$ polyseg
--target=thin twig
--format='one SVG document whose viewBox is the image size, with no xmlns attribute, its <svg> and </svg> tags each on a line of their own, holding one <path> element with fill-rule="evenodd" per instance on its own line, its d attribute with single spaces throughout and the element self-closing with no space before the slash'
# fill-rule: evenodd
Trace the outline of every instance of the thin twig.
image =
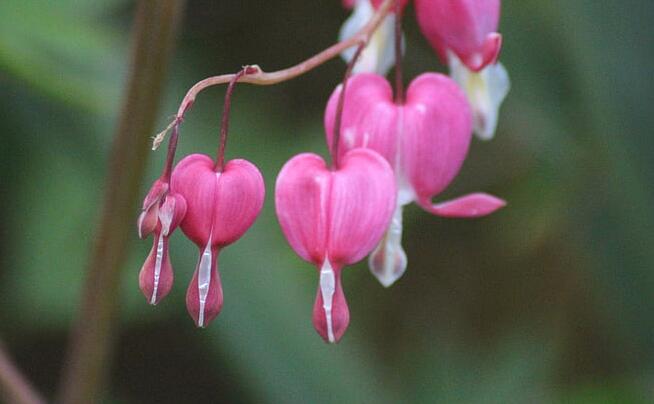
<svg viewBox="0 0 654 404">
<path fill-rule="evenodd" d="M 258 72 L 242 77 L 239 82 L 259 85 L 272 85 L 293 79 L 310 71 L 337 56 L 347 49 L 356 46 L 367 43 L 371 37 L 391 10 L 396 0 L 385 0 L 371 19 L 358 33 L 351 37 L 335 44 L 310 58 L 294 66 L 274 72 L 265 72 L 257 65 L 250 66 Z M 233 78 L 235 74 L 226 74 L 207 78 L 198 82 L 188 90 L 179 107 L 174 121 L 163 131 L 157 134 L 153 143 L 153 150 L 161 144 L 167 133 L 173 126 L 178 125 L 180 121 L 193 103 L 199 93 L 209 87 L 229 83 Z"/>
<path fill-rule="evenodd" d="M 24 376 L 11 360 L 5 349 L 4 345 L 0 340 L 0 397 L 5 399 L 8 403 L 27 404 L 41 404 L 46 402 Z"/>
<path fill-rule="evenodd" d="M 59 392 L 60 402 L 68 404 L 83 404 L 101 401 L 104 380 L 111 366 L 110 361 L 113 340 L 116 330 L 121 277 L 130 241 L 128 235 L 133 225 L 137 199 L 148 155 L 148 133 L 152 132 L 160 102 L 166 69 L 174 41 L 177 22 L 182 12 L 183 0 L 140 0 L 137 4 L 136 14 L 133 28 L 131 66 L 124 101 L 115 134 L 108 170 L 108 177 L 104 195 L 101 219 L 96 233 L 78 313 L 71 339 Z"/>
</svg>

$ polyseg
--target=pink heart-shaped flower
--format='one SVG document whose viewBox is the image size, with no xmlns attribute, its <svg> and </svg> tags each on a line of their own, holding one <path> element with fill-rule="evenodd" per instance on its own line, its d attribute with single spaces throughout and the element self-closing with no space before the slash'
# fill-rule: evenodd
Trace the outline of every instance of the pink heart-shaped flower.
<svg viewBox="0 0 654 404">
<path fill-rule="evenodd" d="M 356 149 L 344 154 L 339 169 L 330 170 L 320 156 L 308 153 L 297 155 L 285 164 L 277 178 L 275 199 L 277 215 L 283 232 L 295 252 L 305 260 L 314 264 L 320 269 L 320 283 L 314 308 L 314 326 L 326 341 L 335 342 L 341 338 L 349 322 L 349 313 L 340 280 L 340 272 L 343 266 L 355 263 L 364 258 L 379 241 L 388 225 L 395 206 L 395 189 L 393 173 L 387 162 L 375 151 L 363 149 Z"/>
<path fill-rule="evenodd" d="M 432 206 L 431 199 L 443 191 L 457 175 L 467 155 L 472 133 L 472 120 L 470 108 L 465 96 L 453 80 L 444 75 L 435 73 L 425 73 L 414 79 L 407 91 L 406 101 L 399 105 L 394 102 L 392 88 L 386 79 L 376 74 L 358 74 L 350 79 L 344 103 L 339 144 L 339 156 L 356 147 L 370 148 L 382 154 L 394 168 L 398 185 L 400 204 L 406 204 L 414 200 L 431 213 L 452 217 L 459 213 L 461 217 L 475 217 L 490 213 L 505 204 L 502 200 L 485 194 L 470 194 L 464 201 L 467 209 L 455 209 L 458 199 L 449 203 L 447 212 L 441 209 L 440 205 Z M 342 87 L 338 86 L 331 97 L 325 111 L 325 126 L 328 145 L 332 145 L 336 110 Z M 473 208 L 474 203 L 480 204 Z"/>
<path fill-rule="evenodd" d="M 472 120 L 470 108 L 464 94 L 452 80 L 442 74 L 426 73 L 414 79 L 407 91 L 406 101 L 400 104 L 394 102 L 391 85 L 381 76 L 373 74 L 357 74 L 349 80 L 343 107 L 338 152 L 340 157 L 354 148 L 369 148 L 381 153 L 393 167 L 398 187 L 398 205 L 394 214 L 392 224 L 382 242 L 375 250 L 369 260 L 371 270 L 384 286 L 389 286 L 404 274 L 408 261 L 401 245 L 402 229 L 402 206 L 414 201 L 430 213 L 446 217 L 477 217 L 486 215 L 505 205 L 503 200 L 484 193 L 475 193 L 440 204 L 432 204 L 432 199 L 443 191 L 457 175 L 467 155 L 472 133 Z M 338 104 L 342 89 L 340 85 L 331 96 L 325 112 L 325 126 L 328 144 L 333 155 L 333 137 Z"/>
<path fill-rule="evenodd" d="M 222 305 L 222 292 L 217 266 L 217 256 L 220 249 L 234 242 L 242 236 L 253 223 L 260 212 L 264 201 L 265 189 L 262 175 L 256 167 L 248 161 L 239 159 L 229 161 L 221 172 L 215 172 L 215 164 L 209 156 L 193 153 L 179 162 L 172 174 L 171 189 L 185 198 L 187 205 L 186 215 L 180 226 L 183 232 L 199 247 L 201 256 L 187 294 L 187 308 L 199 327 L 205 326 L 218 314 Z"/>
</svg>

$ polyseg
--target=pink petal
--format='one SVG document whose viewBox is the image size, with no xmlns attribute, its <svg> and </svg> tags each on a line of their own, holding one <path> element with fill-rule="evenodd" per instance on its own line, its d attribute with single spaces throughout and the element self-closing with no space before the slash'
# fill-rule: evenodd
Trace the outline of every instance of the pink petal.
<svg viewBox="0 0 654 404">
<path fill-rule="evenodd" d="M 186 217 L 181 224 L 182 229 L 187 236 L 199 246 L 204 247 L 211 236 L 214 246 L 225 246 L 232 243 L 242 236 L 253 223 L 262 208 L 265 192 L 263 177 L 254 165 L 244 160 L 230 160 L 221 173 L 214 172 L 214 161 L 206 155 L 194 154 L 183 159 L 176 167 L 172 175 L 171 188 L 184 197 L 187 205 Z"/>
<path fill-rule="evenodd" d="M 142 211 L 139 217 L 137 225 L 140 238 L 144 238 L 155 230 L 157 224 L 159 204 L 169 188 L 169 184 L 158 178 L 153 184 L 150 189 L 144 200 Z"/>
<path fill-rule="evenodd" d="M 331 174 L 324 161 L 320 156 L 310 153 L 304 153 L 294 157 L 284 165 L 277 178 L 275 194 L 276 212 L 284 235 L 295 252 L 306 261 L 317 263 L 321 263 L 326 253 L 327 229 L 327 220 L 326 211 L 328 204 L 329 190 L 331 182 Z"/>
<path fill-rule="evenodd" d="M 341 135 L 339 143 L 339 159 L 351 149 L 361 147 L 370 148 L 381 154 L 393 165 L 395 161 L 398 129 L 398 108 L 393 101 L 393 91 L 387 80 L 381 76 L 369 73 L 356 74 L 349 80 L 346 95 L 343 106 L 343 111 L 341 123 Z M 332 144 L 335 127 L 336 111 L 341 92 L 343 86 L 339 85 L 331 95 L 326 108 L 324 122 L 327 142 L 333 156 Z"/>
<path fill-rule="evenodd" d="M 395 190 L 393 174 L 387 162 L 375 152 L 367 149 L 355 149 L 344 156 L 339 170 L 329 171 L 321 157 L 313 154 L 301 154 L 288 161 L 278 176 L 276 187 L 276 208 L 281 227 L 290 245 L 303 259 L 321 265 L 327 254 L 332 262 L 338 265 L 349 264 L 359 261 L 369 253 L 382 236 L 390 220 L 395 202 Z"/>
<path fill-rule="evenodd" d="M 168 237 L 162 235 L 156 232 L 153 242 L 153 246 L 139 274 L 139 287 L 150 304 L 156 305 L 170 292 L 173 282 L 173 271 L 168 252 Z"/>
<path fill-rule="evenodd" d="M 223 303 L 223 294 L 221 282 L 217 267 L 218 251 L 217 247 L 211 247 L 209 243 L 205 248 L 200 251 L 200 257 L 192 279 L 187 290 L 186 303 L 188 312 L 198 327 L 206 327 L 220 313 Z"/>
<path fill-rule="evenodd" d="M 447 64 L 446 50 L 451 50 L 474 71 L 480 70 L 487 65 L 495 62 L 501 43 L 496 37 L 489 34 L 495 34 L 498 28 L 500 12 L 500 0 L 415 0 L 416 15 L 422 32 L 441 57 L 442 61 Z"/>
<path fill-rule="evenodd" d="M 328 255 L 331 263 L 347 265 L 358 262 L 371 252 L 380 240 L 388 227 L 395 207 L 396 189 L 393 171 L 386 161 L 377 153 L 368 149 L 354 149 L 343 157 L 339 170 L 333 172 L 333 178 L 330 201 L 330 228 Z"/>
<path fill-rule="evenodd" d="M 485 216 L 507 205 L 505 201 L 489 194 L 481 193 L 474 193 L 448 201 L 433 205 L 429 199 L 423 199 L 419 201 L 420 205 L 426 210 L 439 216 L 454 218 L 475 218 Z"/>
<path fill-rule="evenodd" d="M 416 78 L 408 88 L 406 104 L 404 110 L 402 136 L 402 174 L 411 185 L 418 198 L 429 199 L 443 191 L 458 173 L 466 157 L 472 134 L 472 115 L 466 97 L 453 80 L 441 74 L 433 73 L 425 73 Z"/>
</svg>

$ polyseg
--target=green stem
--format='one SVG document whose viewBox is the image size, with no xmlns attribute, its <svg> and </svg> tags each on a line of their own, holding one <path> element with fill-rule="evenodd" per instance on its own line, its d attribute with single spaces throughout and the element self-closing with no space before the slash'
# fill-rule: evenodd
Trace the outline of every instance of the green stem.
<svg viewBox="0 0 654 404">
<path fill-rule="evenodd" d="M 115 134 L 108 170 L 102 213 L 96 234 L 78 314 L 72 335 L 59 392 L 59 400 L 63 403 L 82 403 L 97 402 L 103 390 L 103 383 L 110 366 L 109 362 L 117 317 L 122 268 L 125 263 L 130 231 L 134 225 L 134 214 L 148 154 L 149 135 L 153 130 L 176 30 L 177 23 L 182 12 L 184 0 L 139 0 L 137 6 L 133 29 L 131 63 L 124 101 Z"/>
</svg>

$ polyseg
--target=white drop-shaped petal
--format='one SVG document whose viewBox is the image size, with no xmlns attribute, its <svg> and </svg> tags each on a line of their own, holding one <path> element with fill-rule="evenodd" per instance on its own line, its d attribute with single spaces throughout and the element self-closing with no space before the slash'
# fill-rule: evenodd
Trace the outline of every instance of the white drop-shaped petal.
<svg viewBox="0 0 654 404">
<path fill-rule="evenodd" d="M 398 205 L 395 211 L 390 225 L 384 237 L 369 257 L 369 268 L 372 273 L 384 287 L 389 287 L 403 275 L 407 267 L 407 257 L 401 245 L 402 233 L 402 206 Z"/>
<path fill-rule="evenodd" d="M 353 73 L 376 73 L 385 76 L 395 63 L 394 35 L 395 18 L 395 14 L 389 13 L 373 35 L 370 40 L 353 69 Z M 352 14 L 345 22 L 341 28 L 339 35 L 339 40 L 344 40 L 353 36 L 363 28 L 373 16 L 375 12 L 370 0 L 361 0 L 357 1 Z M 349 63 L 354 55 L 356 49 L 353 47 L 344 51 L 341 55 L 345 62 Z M 404 36 L 402 49 L 404 49 Z"/>
<path fill-rule="evenodd" d="M 155 268 L 153 278 L 153 289 L 150 304 L 155 305 L 157 301 L 157 297 L 158 289 L 160 281 L 162 265 L 163 265 L 164 245 L 164 238 L 163 234 L 158 235 L 155 263 Z"/>
<path fill-rule="evenodd" d="M 209 288 L 211 281 L 211 265 L 212 263 L 211 234 L 200 259 L 197 282 L 199 301 L 199 310 L 198 327 L 204 327 L 205 308 L 207 299 L 209 292 Z"/>
<path fill-rule="evenodd" d="M 500 107 L 510 88 L 510 81 L 507 71 L 501 63 L 492 64 L 477 72 L 470 71 L 453 52 L 449 52 L 448 56 L 451 76 L 465 92 L 472 108 L 474 123 L 474 131 L 478 138 L 485 140 L 493 139 L 497 125 Z"/>
<path fill-rule="evenodd" d="M 335 292 L 335 273 L 328 259 L 325 259 L 320 271 L 320 277 L 319 284 L 323 302 L 323 309 L 325 313 L 327 328 L 328 339 L 330 343 L 335 342 L 332 314 L 333 297 Z"/>
</svg>

